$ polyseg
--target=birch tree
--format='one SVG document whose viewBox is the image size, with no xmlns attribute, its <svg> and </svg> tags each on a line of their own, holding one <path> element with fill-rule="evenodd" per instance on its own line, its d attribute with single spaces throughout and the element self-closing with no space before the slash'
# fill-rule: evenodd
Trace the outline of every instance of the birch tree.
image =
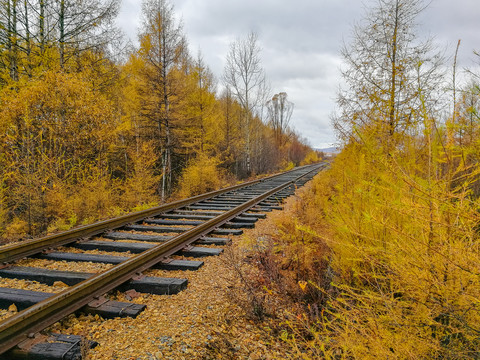
<svg viewBox="0 0 480 360">
<path fill-rule="evenodd" d="M 230 49 L 227 55 L 223 78 L 224 84 L 231 89 L 232 93 L 242 107 L 244 112 L 244 122 L 243 126 L 245 139 L 244 151 L 245 161 L 245 167 L 247 174 L 251 174 L 251 130 L 252 118 L 258 111 L 263 104 L 265 97 L 266 81 L 265 72 L 261 64 L 260 51 L 261 50 L 258 44 L 258 37 L 256 33 L 252 32 L 244 39 L 238 39 L 230 44 Z"/>
<path fill-rule="evenodd" d="M 268 112 L 269 122 L 273 129 L 276 143 L 279 146 L 283 146 L 286 140 L 284 137 L 286 133 L 294 108 L 294 104 L 288 100 L 288 96 L 286 92 L 282 92 L 274 95 L 267 103 L 267 108 Z"/>
</svg>

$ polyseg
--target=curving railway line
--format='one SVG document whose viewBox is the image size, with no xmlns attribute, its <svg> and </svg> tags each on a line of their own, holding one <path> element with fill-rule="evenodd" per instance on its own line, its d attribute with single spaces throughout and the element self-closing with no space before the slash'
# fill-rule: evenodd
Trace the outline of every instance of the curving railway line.
<svg viewBox="0 0 480 360">
<path fill-rule="evenodd" d="M 204 247 L 198 245 L 225 245 L 231 240 L 224 236 L 241 234 L 243 228 L 253 227 L 255 222 L 273 209 L 281 209 L 282 200 L 294 193 L 295 189 L 310 180 L 326 164 L 317 164 L 297 168 L 287 172 L 171 203 L 42 238 L 0 247 L 0 278 L 20 279 L 40 282 L 50 286 L 59 280 L 70 287 L 57 294 L 43 293 L 11 288 L 0 288 L 0 308 L 7 308 L 13 302 L 20 311 L 0 322 L 0 359 L 18 359 L 31 357 L 56 359 L 78 358 L 80 339 L 73 336 L 42 334 L 50 325 L 77 311 L 99 314 L 103 317 L 136 316 L 145 306 L 108 300 L 104 295 L 113 289 L 160 294 L 171 294 L 182 290 L 187 285 L 185 279 L 145 277 L 142 272 L 152 267 L 170 270 L 196 269 L 202 265 L 201 261 L 172 259 L 172 255 L 182 255 L 188 258 L 221 254 L 222 248 Z M 61 261 L 92 262 L 115 264 L 107 270 L 99 273 L 80 273 L 21 266 L 26 257 L 33 257 Z M 89 250 L 111 251 L 125 253 L 125 256 L 102 254 L 92 254 Z M 69 252 L 72 247 L 75 251 Z"/>
</svg>

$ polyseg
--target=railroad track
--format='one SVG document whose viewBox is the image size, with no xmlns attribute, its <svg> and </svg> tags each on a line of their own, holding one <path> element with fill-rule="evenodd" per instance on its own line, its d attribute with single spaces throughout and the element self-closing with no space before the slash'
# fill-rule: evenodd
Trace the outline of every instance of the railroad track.
<svg viewBox="0 0 480 360">
<path fill-rule="evenodd" d="M 80 337 L 61 335 L 46 335 L 39 333 L 56 322 L 77 311 L 98 314 L 103 317 L 136 316 L 146 307 L 132 303 L 110 301 L 104 295 L 113 289 L 158 294 L 171 294 L 182 290 L 187 284 L 186 279 L 146 277 L 141 273 L 151 267 L 169 270 L 194 270 L 199 268 L 204 262 L 173 259 L 172 255 L 182 255 L 186 257 L 199 257 L 221 254 L 222 248 L 202 247 L 196 245 L 226 245 L 231 240 L 225 236 L 241 234 L 243 228 L 253 227 L 257 219 L 265 217 L 264 213 L 281 207 L 283 199 L 293 194 L 296 188 L 305 185 L 325 164 L 315 164 L 294 169 L 287 172 L 171 203 L 143 211 L 81 227 L 70 231 L 6 246 L 0 247 L 0 278 L 27 280 L 51 285 L 60 281 L 70 287 L 57 294 L 30 291 L 12 288 L 0 288 L 0 308 L 8 308 L 12 303 L 21 311 L 0 322 L 0 359 L 23 358 L 27 355 L 47 353 L 54 359 L 79 358 Z M 27 256 L 58 261 L 88 262 L 114 264 L 108 270 L 97 273 L 81 273 L 22 266 Z M 91 250 L 126 252 L 126 256 L 91 253 Z"/>
</svg>

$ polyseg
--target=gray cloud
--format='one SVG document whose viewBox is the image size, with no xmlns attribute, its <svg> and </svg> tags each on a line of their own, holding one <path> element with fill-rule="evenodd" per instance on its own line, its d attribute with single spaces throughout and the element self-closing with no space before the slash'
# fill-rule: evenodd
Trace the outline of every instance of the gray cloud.
<svg viewBox="0 0 480 360">
<path fill-rule="evenodd" d="M 321 146 L 336 141 L 330 123 L 329 116 L 335 108 L 336 91 L 341 80 L 338 68 L 341 63 L 339 52 L 343 38 L 348 40 L 352 24 L 360 20 L 363 13 L 362 1 L 340 0 L 178 0 L 173 2 L 177 16 L 183 19 L 184 27 L 193 55 L 200 49 L 206 62 L 217 77 L 221 76 L 229 44 L 238 37 L 243 37 L 251 30 L 258 32 L 262 49 L 262 60 L 274 92 L 286 91 L 295 105 L 292 123 L 301 134 L 314 146 Z M 453 54 L 457 40 L 462 39 L 459 61 L 460 66 L 472 66 L 472 49 L 480 49 L 478 38 L 480 11 L 477 0 L 433 0 L 429 8 L 419 17 L 421 35 L 434 35 L 438 44 L 447 48 L 447 54 Z M 123 0 L 123 8 L 118 23 L 135 40 L 135 29 L 139 24 L 140 0 Z M 365 4 L 374 4 L 377 0 L 365 0 Z"/>
<path fill-rule="evenodd" d="M 140 25 L 141 1 L 137 0 L 122 0 L 122 6 L 119 14 L 117 20 L 118 25 L 127 36 L 133 41 L 137 40 L 137 35 Z"/>
</svg>

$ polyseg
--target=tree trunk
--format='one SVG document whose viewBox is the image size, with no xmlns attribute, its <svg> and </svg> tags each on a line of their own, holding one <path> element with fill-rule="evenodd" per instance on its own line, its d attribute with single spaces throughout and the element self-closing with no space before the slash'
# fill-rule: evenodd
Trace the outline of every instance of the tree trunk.
<svg viewBox="0 0 480 360">
<path fill-rule="evenodd" d="M 40 55 L 42 58 L 45 51 L 45 0 L 40 0 L 39 3 L 39 11 L 40 15 L 39 22 L 39 30 L 40 50 Z"/>
<path fill-rule="evenodd" d="M 28 1 L 24 0 L 25 25 L 25 32 L 26 50 L 27 62 L 26 69 L 28 77 L 32 77 L 31 69 L 32 65 L 31 56 L 31 39 L 28 12 Z"/>
<path fill-rule="evenodd" d="M 64 63 L 65 59 L 64 60 L 65 44 L 65 0 L 61 0 L 60 3 L 59 25 L 60 36 L 59 39 L 60 66 L 63 70 L 64 67 Z"/>
<path fill-rule="evenodd" d="M 18 81 L 18 44 L 17 21 L 17 0 L 8 0 L 7 3 L 7 30 L 8 38 L 7 47 L 9 54 L 9 62 L 10 78 L 14 81 Z"/>
<path fill-rule="evenodd" d="M 398 21 L 399 11 L 399 4 L 398 0 L 396 1 L 395 16 L 392 43 L 391 69 L 391 82 L 390 95 L 389 126 L 389 132 L 390 138 L 394 135 L 396 128 L 396 120 L 395 122 L 396 112 L 395 102 L 396 94 L 397 68 L 396 56 L 397 50 Z"/>
</svg>

